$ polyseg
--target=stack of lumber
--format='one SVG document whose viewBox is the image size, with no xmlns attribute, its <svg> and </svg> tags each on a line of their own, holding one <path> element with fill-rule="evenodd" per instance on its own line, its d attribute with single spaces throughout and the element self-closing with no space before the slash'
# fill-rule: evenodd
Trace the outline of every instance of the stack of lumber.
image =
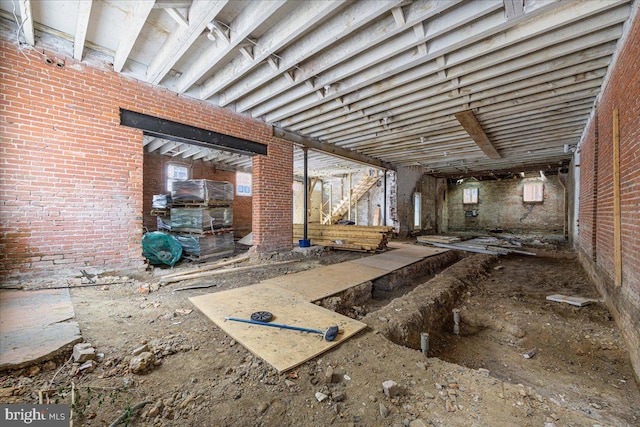
<svg viewBox="0 0 640 427">
<path fill-rule="evenodd" d="M 338 249 L 357 251 L 373 252 L 386 249 L 388 241 L 389 234 L 393 231 L 393 227 L 383 226 L 330 225 L 308 224 L 308 238 L 312 244 L 326 246 Z M 294 224 L 294 243 L 303 238 L 303 224 Z"/>
</svg>

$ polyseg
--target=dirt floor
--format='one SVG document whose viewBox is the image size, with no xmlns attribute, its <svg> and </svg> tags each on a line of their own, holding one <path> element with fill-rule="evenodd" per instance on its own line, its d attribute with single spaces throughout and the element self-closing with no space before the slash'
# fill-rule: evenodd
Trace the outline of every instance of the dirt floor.
<svg viewBox="0 0 640 427">
<path fill-rule="evenodd" d="M 453 319 L 440 334 L 432 334 L 429 355 L 391 343 L 375 331 L 368 329 L 333 349 L 287 373 L 280 374 L 231 339 L 189 303 L 188 297 L 256 283 L 263 279 L 365 256 L 348 252 L 323 252 L 305 256 L 294 253 L 248 262 L 262 265 L 257 269 L 167 285 L 145 292 L 158 277 L 151 273 L 138 282 L 72 289 L 71 294 L 84 340 L 92 344 L 99 356 L 93 369 L 81 370 L 66 357 L 13 372 L 0 374 L 0 403 L 38 402 L 40 390 L 47 390 L 43 401 L 70 403 L 72 387 L 75 395 L 75 425 L 104 426 L 121 417 L 129 425 L 154 426 L 408 426 L 640 426 L 640 393 L 620 335 L 605 306 L 600 301 L 581 308 L 545 300 L 546 295 L 560 293 L 598 299 L 596 289 L 586 278 L 572 255 L 502 257 L 488 279 L 474 285 L 460 304 L 460 335 L 453 335 Z M 130 369 L 132 351 L 146 345 L 156 359 L 143 374 L 133 374 Z M 397 396 L 389 397 L 383 393 L 383 381 L 397 382 Z M 377 310 L 387 301 L 374 301 L 356 311 L 361 315 Z M 175 291 L 180 287 L 206 284 L 212 288 Z M 531 359 L 522 356 L 531 349 L 536 353 Z M 275 264 L 288 259 L 299 259 L 291 264 Z M 421 277 L 416 286 L 429 279 Z"/>
</svg>

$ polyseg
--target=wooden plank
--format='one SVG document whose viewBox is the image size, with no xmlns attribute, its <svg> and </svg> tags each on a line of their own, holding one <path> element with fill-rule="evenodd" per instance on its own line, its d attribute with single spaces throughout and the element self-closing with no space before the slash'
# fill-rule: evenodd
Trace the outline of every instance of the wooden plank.
<svg viewBox="0 0 640 427">
<path fill-rule="evenodd" d="M 456 118 L 478 146 L 490 159 L 500 159 L 501 155 L 497 151 L 485 133 L 481 125 L 478 121 L 472 110 L 455 113 Z"/>
<path fill-rule="evenodd" d="M 188 298 L 192 304 L 229 335 L 245 347 L 252 353 L 282 372 L 289 370 L 338 345 L 366 327 L 365 324 L 308 302 L 301 296 L 274 285 L 260 284 Z M 254 311 L 270 311 L 274 316 L 273 322 L 301 327 L 324 330 L 333 325 L 337 325 L 342 333 L 332 342 L 325 341 L 320 334 L 308 333 L 223 320 L 227 316 L 248 319 Z"/>
<path fill-rule="evenodd" d="M 336 294 L 357 285 L 383 276 L 389 273 L 387 270 L 363 265 L 359 265 L 351 262 L 344 262 L 274 278 L 263 281 L 260 283 L 274 285 L 290 291 L 295 292 L 303 296 L 309 301 L 317 301 Z"/>
<path fill-rule="evenodd" d="M 392 253 L 405 256 L 413 256 L 425 258 L 441 253 L 448 251 L 448 249 L 417 245 L 395 242 L 390 242 L 388 245 L 389 248 L 394 249 Z"/>
<path fill-rule="evenodd" d="M 425 243 L 431 242 L 446 243 L 450 243 L 459 242 L 462 238 L 454 236 L 434 235 L 429 235 L 427 236 L 417 236 L 417 241 Z"/>
<path fill-rule="evenodd" d="M 555 295 L 550 295 L 546 297 L 547 300 L 556 302 L 565 303 L 580 307 L 585 306 L 591 304 L 595 300 L 586 298 L 571 296 L 567 296 L 560 294 L 553 294 Z"/>
<path fill-rule="evenodd" d="M 373 222 L 374 226 L 379 226 L 381 222 L 381 209 L 378 205 L 378 207 L 374 208 Z"/>
<path fill-rule="evenodd" d="M 248 266 L 238 267 L 195 273 L 185 273 L 185 274 L 168 277 L 161 277 L 158 281 L 162 284 L 166 284 L 183 281 L 185 280 L 196 279 L 224 274 L 231 274 L 237 272 L 247 271 L 248 270 L 264 268 L 264 265 L 252 265 Z M 299 260 L 289 260 L 287 261 L 282 261 L 269 264 L 271 266 L 279 265 L 297 262 Z"/>
<path fill-rule="evenodd" d="M 622 253 L 621 230 L 621 217 L 620 194 L 620 144 L 619 121 L 619 111 L 616 107 L 613 111 L 613 170 L 614 174 L 613 181 L 613 190 L 614 204 L 613 208 L 614 222 L 614 268 L 615 266 L 614 282 L 616 286 L 622 286 Z"/>
<path fill-rule="evenodd" d="M 368 266 L 385 270 L 389 272 L 402 268 L 422 260 L 424 257 L 416 257 L 406 256 L 401 253 L 400 254 L 396 251 L 391 251 L 381 254 L 362 258 L 350 261 L 352 263 Z"/>
</svg>

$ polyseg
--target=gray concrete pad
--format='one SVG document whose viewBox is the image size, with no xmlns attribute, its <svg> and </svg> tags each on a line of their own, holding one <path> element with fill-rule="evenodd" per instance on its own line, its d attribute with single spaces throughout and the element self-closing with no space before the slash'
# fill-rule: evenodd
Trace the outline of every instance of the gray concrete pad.
<svg viewBox="0 0 640 427">
<path fill-rule="evenodd" d="M 71 347 L 82 339 L 68 289 L 58 289 L 54 290 L 39 290 L 35 291 L 7 290 L 0 291 L 0 369 L 8 369 L 19 368 L 48 359 Z"/>
</svg>

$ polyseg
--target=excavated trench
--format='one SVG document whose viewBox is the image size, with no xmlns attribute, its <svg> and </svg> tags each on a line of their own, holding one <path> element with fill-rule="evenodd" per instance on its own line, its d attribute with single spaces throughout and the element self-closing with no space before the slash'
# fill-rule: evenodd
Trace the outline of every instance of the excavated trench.
<svg viewBox="0 0 640 427">
<path fill-rule="evenodd" d="M 451 314 L 470 285 L 486 278 L 498 259 L 496 256 L 483 255 L 466 256 L 453 250 L 428 258 L 375 280 L 361 284 L 335 296 L 319 301 L 322 306 L 353 318 L 359 319 L 394 343 L 418 350 L 421 350 L 421 333 L 427 333 L 435 337 L 443 334 L 444 328 L 453 325 Z"/>
</svg>

